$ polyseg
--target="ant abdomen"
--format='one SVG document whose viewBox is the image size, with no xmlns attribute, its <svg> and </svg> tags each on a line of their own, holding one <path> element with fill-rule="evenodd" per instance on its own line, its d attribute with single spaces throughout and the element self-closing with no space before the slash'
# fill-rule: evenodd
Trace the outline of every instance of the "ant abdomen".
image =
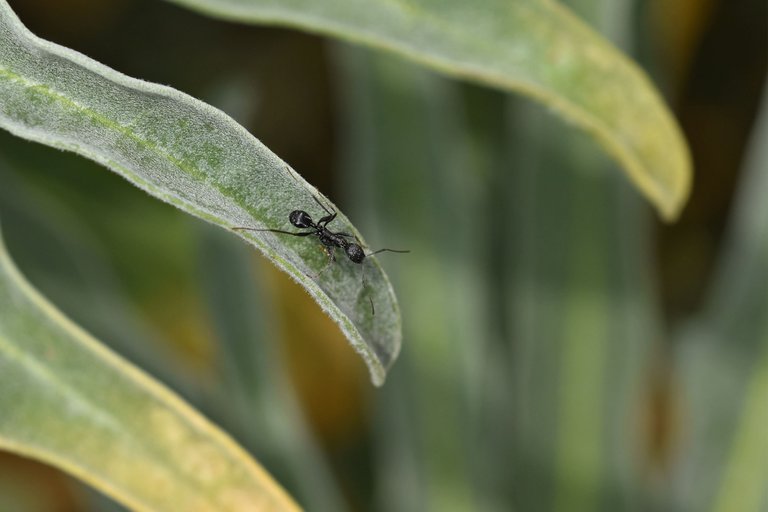
<svg viewBox="0 0 768 512">
<path fill-rule="evenodd" d="M 362 263 L 362 262 L 366 256 L 364 251 L 360 245 L 353 243 L 349 243 L 345 248 L 345 252 L 350 260 L 355 263 Z"/>
</svg>

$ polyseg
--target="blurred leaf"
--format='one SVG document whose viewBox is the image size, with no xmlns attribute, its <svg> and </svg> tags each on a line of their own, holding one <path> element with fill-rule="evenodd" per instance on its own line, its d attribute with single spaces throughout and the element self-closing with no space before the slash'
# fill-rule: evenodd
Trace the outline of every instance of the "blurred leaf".
<svg viewBox="0 0 768 512">
<path fill-rule="evenodd" d="M 168 351 L 168 341 L 161 338 L 145 321 L 125 295 L 105 248 L 61 195 L 48 194 L 19 178 L 31 170 L 29 165 L 8 162 L 4 157 L 9 145 L 4 145 L 0 151 L 0 209 L 4 223 L 4 232 L 8 245 L 12 247 L 23 272 L 40 291 L 68 316 L 99 339 L 108 340 L 109 345 L 121 354 L 187 397 L 199 393 L 199 376 L 180 373 L 179 354 Z M 144 272 L 146 278 L 159 279 L 151 272 Z M 12 143 L 28 144 L 20 139 L 13 139 Z"/>
<path fill-rule="evenodd" d="M 391 51 L 450 74 L 522 93 L 542 102 L 592 134 L 622 165 L 634 183 L 656 206 L 666 219 L 675 219 L 689 194 L 691 174 L 688 150 L 675 121 L 644 73 L 633 63 L 559 4 L 549 0 L 487 0 L 483 2 L 468 2 L 461 0 L 396 0 L 372 2 L 341 0 L 318 2 L 313 0 L 170 0 L 206 13 L 232 20 L 292 26 Z"/>
<path fill-rule="evenodd" d="M 386 217 L 372 223 L 372 228 L 384 231 L 383 239 L 406 240 L 413 253 L 399 258 L 391 258 L 386 265 L 398 271 L 404 307 L 411 313 L 404 333 L 412 342 L 403 349 L 409 365 L 399 369 L 398 379 L 384 389 L 377 421 L 377 503 L 381 510 L 415 511 L 426 510 L 453 511 L 488 510 L 488 494 L 474 492 L 472 466 L 465 463 L 469 448 L 461 441 L 473 437 L 474 406 L 482 400 L 477 383 L 488 341 L 483 313 L 485 306 L 481 278 L 484 238 L 481 171 L 470 163 L 459 84 L 387 55 L 341 46 L 336 55 L 342 76 L 340 93 L 347 123 L 343 132 L 346 163 L 344 183 L 350 187 L 349 200 L 362 212 L 386 212 Z"/>
<path fill-rule="evenodd" d="M 290 211 L 301 208 L 323 214 L 311 197 L 318 192 L 294 174 L 278 157 L 225 114 L 176 90 L 126 77 L 78 53 L 35 37 L 21 24 L 5 0 L 0 0 L 0 125 L 18 136 L 75 152 L 104 164 L 147 192 L 201 218 L 226 228 L 238 227 L 291 229 L 287 221 Z M 326 257 L 314 240 L 263 232 L 241 232 L 244 237 L 307 289 L 324 310 L 339 324 L 343 332 L 368 364 L 374 383 L 381 384 L 399 349 L 401 337 L 399 311 L 391 285 L 374 257 L 365 263 L 367 286 L 361 286 L 361 268 L 343 257 L 332 268 L 313 278 L 325 265 Z M 359 235 L 342 214 L 333 227 Z M 375 303 L 376 315 L 371 315 L 370 302 Z"/>
<path fill-rule="evenodd" d="M 219 402 L 225 410 L 222 415 L 228 418 L 227 430 L 240 439 L 267 467 L 286 468 L 280 478 L 299 501 L 308 504 L 313 511 L 344 512 L 346 506 L 329 467 L 302 414 L 277 349 L 274 317 L 259 285 L 260 281 L 254 273 L 254 260 L 244 247 L 212 227 L 203 231 L 201 247 L 201 274 L 216 334 L 218 354 L 216 362 L 220 372 Z"/>
<path fill-rule="evenodd" d="M 653 343 L 661 337 L 660 323 L 653 299 L 649 218 L 639 199 L 597 169 L 609 167 L 581 138 L 562 131 L 539 113 L 517 103 L 510 111 L 509 163 L 520 171 L 507 182 L 514 195 L 503 203 L 496 218 L 503 218 L 511 233 L 506 239 L 507 263 L 512 270 L 507 274 L 507 312 L 511 341 L 511 374 L 515 376 L 512 401 L 515 405 L 514 453 L 519 481 L 515 482 L 516 498 L 529 510 L 591 511 L 596 510 L 632 510 L 626 503 L 638 501 L 641 481 L 632 447 L 637 441 L 637 422 L 640 413 Z"/>
<path fill-rule="evenodd" d="M 608 510 L 622 510 L 624 502 L 636 499 L 638 477 L 631 449 L 637 434 L 634 426 L 652 342 L 660 337 L 651 286 L 649 213 L 636 194 L 601 169 L 611 168 L 586 137 L 564 129 L 538 108 L 485 91 L 471 90 L 466 105 L 456 85 L 394 60 L 357 51 L 341 51 L 340 58 L 346 119 L 347 182 L 360 210 L 388 212 L 373 225 L 395 239 L 408 238 L 414 254 L 389 262 L 411 319 L 405 326 L 408 343 L 394 381 L 383 392 L 377 470 L 380 509 L 415 510 L 508 510 L 511 503 L 520 510 L 597 510 L 603 502 Z"/>
<path fill-rule="evenodd" d="M 91 484 L 117 500 L 136 510 L 295 510 L 296 506 L 278 485 L 240 448 L 229 438 L 169 391 L 105 348 L 47 303 L 20 275 L 0 242 L 0 410 L 0 447 L 56 466 Z"/>
<path fill-rule="evenodd" d="M 682 330 L 679 357 L 690 426 L 681 449 L 675 482 L 676 500 L 686 505 L 686 510 L 710 510 L 714 512 L 761 512 L 768 507 L 768 362 L 768 217 L 768 203 L 764 199 L 768 186 L 768 89 L 764 89 L 761 115 L 753 133 L 749 157 L 740 187 L 722 261 L 705 308 Z"/>
<path fill-rule="evenodd" d="M 512 497 L 531 510 L 585 511 L 602 510 L 650 510 L 636 453 L 639 423 L 645 420 L 644 399 L 654 343 L 663 335 L 654 296 L 650 216 L 635 194 L 606 173 L 610 164 L 593 151 L 585 138 L 562 130 L 539 112 L 519 102 L 510 102 L 508 113 L 507 165 L 519 170 L 506 179 L 504 188 L 514 192 L 497 201 L 495 219 L 502 219 L 509 232 L 503 250 L 510 271 L 505 278 L 511 347 L 511 372 L 515 377 L 511 400 L 515 406 L 512 460 L 520 477 Z M 617 38 L 632 39 L 623 27 L 632 2 L 586 1 L 572 2 Z"/>
</svg>

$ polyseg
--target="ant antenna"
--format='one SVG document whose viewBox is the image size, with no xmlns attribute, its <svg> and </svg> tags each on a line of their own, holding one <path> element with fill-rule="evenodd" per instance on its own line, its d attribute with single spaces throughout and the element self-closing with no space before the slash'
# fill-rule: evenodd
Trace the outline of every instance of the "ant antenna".
<svg viewBox="0 0 768 512">
<path fill-rule="evenodd" d="M 325 205 L 320 200 L 315 194 L 310 191 L 310 194 L 316 203 L 329 215 L 333 215 L 334 212 L 330 210 L 330 208 Z M 292 171 L 289 165 L 285 164 L 284 166 L 286 171 L 296 182 L 298 184 L 304 188 L 298 178 L 298 173 Z"/>
<path fill-rule="evenodd" d="M 367 282 L 365 278 L 365 265 L 361 265 L 361 289 L 364 293 L 367 286 Z M 375 317 L 375 310 L 373 302 L 370 294 L 368 294 L 368 297 L 371 309 L 371 315 Z"/>
<path fill-rule="evenodd" d="M 405 253 L 410 253 L 410 250 L 400 250 L 385 248 L 371 252 L 365 256 L 368 257 L 384 252 Z M 365 290 L 367 283 L 365 276 L 365 265 L 361 265 L 361 281 L 362 289 Z M 370 293 L 368 297 L 370 303 L 372 316 L 376 315 L 375 314 L 375 310 L 373 302 Z"/>
<path fill-rule="evenodd" d="M 408 253 L 412 252 L 409 250 L 400 250 L 385 248 L 383 248 L 370 253 L 365 256 L 372 256 L 376 254 L 384 252 L 403 253 Z"/>
</svg>

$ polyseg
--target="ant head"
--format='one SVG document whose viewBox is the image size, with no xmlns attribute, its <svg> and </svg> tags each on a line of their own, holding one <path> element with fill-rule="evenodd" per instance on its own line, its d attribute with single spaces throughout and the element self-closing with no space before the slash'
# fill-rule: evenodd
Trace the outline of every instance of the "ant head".
<svg viewBox="0 0 768 512">
<path fill-rule="evenodd" d="M 355 243 L 349 243 L 345 248 L 345 252 L 350 260 L 355 263 L 362 263 L 366 256 L 364 251 L 361 246 Z"/>
<path fill-rule="evenodd" d="M 301 228 L 309 228 L 314 226 L 314 222 L 309 214 L 303 211 L 299 210 L 295 210 L 290 213 L 289 218 L 290 223 L 296 227 Z"/>
</svg>

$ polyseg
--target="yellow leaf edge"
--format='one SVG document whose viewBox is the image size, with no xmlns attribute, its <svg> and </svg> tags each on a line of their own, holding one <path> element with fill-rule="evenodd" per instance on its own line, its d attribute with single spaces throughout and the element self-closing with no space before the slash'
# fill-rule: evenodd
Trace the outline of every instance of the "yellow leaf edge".
<svg viewBox="0 0 768 512">
<path fill-rule="evenodd" d="M 107 365 L 118 370 L 138 387 L 152 395 L 214 441 L 252 475 L 253 480 L 269 491 L 275 503 L 280 504 L 274 510 L 291 512 L 302 510 L 289 494 L 272 478 L 270 474 L 227 434 L 221 430 L 172 391 L 98 341 L 62 313 L 33 287 L 20 272 L 9 255 L 2 237 L 0 235 L 0 271 L 5 272 L 21 293 L 29 298 L 63 330 L 68 333 Z M 56 467 L 101 491 L 133 510 L 144 512 L 158 512 L 153 508 L 149 508 L 129 493 L 124 492 L 102 475 L 85 470 L 67 458 L 33 446 L 13 441 L 0 434 L 0 448 Z"/>
</svg>

